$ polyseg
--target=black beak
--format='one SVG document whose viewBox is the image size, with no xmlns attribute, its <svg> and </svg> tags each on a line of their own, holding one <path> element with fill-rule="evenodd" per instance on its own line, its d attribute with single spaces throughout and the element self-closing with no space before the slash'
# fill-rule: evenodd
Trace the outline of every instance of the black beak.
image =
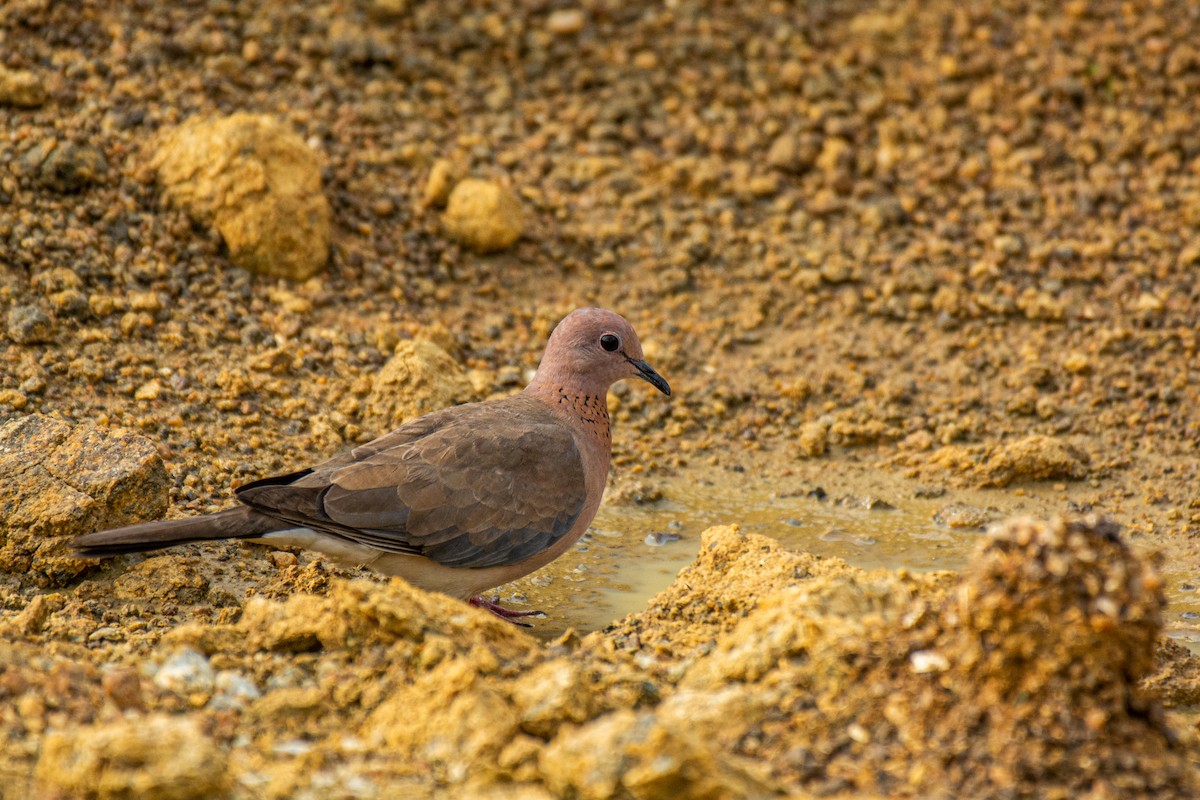
<svg viewBox="0 0 1200 800">
<path fill-rule="evenodd" d="M 630 363 L 637 369 L 640 375 L 644 379 L 667 396 L 671 396 L 671 389 L 667 381 L 652 368 L 648 363 L 643 360 L 637 359 L 629 359 Z"/>
</svg>

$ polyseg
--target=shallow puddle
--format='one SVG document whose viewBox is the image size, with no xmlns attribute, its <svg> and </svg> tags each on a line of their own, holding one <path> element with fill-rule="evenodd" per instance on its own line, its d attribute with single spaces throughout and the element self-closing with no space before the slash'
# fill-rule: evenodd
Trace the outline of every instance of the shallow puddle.
<svg viewBox="0 0 1200 800">
<path fill-rule="evenodd" d="M 643 609 L 651 596 L 670 585 L 678 571 L 695 559 L 702 532 L 712 526 L 736 522 L 742 530 L 770 536 L 797 550 L 841 558 L 854 565 L 869 569 L 881 567 L 926 570 L 961 568 L 981 534 L 979 529 L 955 529 L 936 524 L 932 513 L 945 502 L 918 501 L 900 502 L 893 498 L 850 495 L 829 497 L 815 487 L 780 493 L 747 481 L 733 487 L 727 479 L 722 485 L 709 481 L 672 485 L 665 500 L 650 505 L 604 505 L 584 542 L 594 569 L 603 576 L 596 601 L 572 610 L 570 616 L 577 629 L 594 630 L 625 614 Z"/>
<path fill-rule="evenodd" d="M 644 505 L 605 503 L 563 581 L 576 583 L 578 591 L 566 590 L 556 578 L 561 612 L 536 625 L 542 635 L 553 635 L 570 626 L 582 632 L 599 629 L 624 615 L 644 609 L 650 597 L 670 585 L 678 572 L 695 558 L 703 531 L 714 525 L 737 523 L 742 530 L 767 535 L 794 549 L 839 558 L 861 568 L 904 568 L 916 571 L 962 568 L 983 534 L 983 527 L 954 527 L 937 518 L 938 512 L 958 503 L 952 493 L 932 499 L 912 498 L 910 492 L 848 494 L 839 486 L 830 485 L 828 495 L 813 484 L 780 487 L 780 481 L 762 482 L 743 476 L 673 482 L 664 488 L 664 500 Z M 1200 652 L 1200 600 L 1194 575 L 1169 559 L 1161 567 L 1167 586 L 1168 607 L 1165 617 L 1167 635 Z M 1055 512 L 1055 499 L 990 493 L 982 504 L 976 493 L 964 492 L 962 508 L 999 518 L 1023 511 L 1043 516 Z M 1005 511 L 983 507 L 989 503 L 1005 506 Z"/>
</svg>

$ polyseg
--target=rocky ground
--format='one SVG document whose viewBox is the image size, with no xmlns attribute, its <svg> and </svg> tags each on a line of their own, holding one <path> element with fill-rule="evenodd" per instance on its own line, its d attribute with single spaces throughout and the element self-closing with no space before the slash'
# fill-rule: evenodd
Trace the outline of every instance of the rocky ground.
<svg viewBox="0 0 1200 800">
<path fill-rule="evenodd" d="M 1198 315 L 1200 311 L 1200 14 L 1188 3 L 1066 2 L 577 3 L 251 2 L 125 3 L 13 0 L 0 7 L 0 790 L 0 797 L 753 797 L 758 796 L 1195 797 L 1197 660 L 1167 636 L 1188 637 L 1200 555 Z M 727 527 L 707 531 L 697 561 L 641 611 L 594 633 L 531 636 L 454 603 L 284 552 L 225 544 L 95 565 L 64 556 L 68 535 L 132 519 L 219 509 L 237 484 L 331 455 L 428 408 L 512 392 L 528 378 L 554 321 L 581 304 L 601 304 L 628 315 L 675 394 L 668 402 L 637 385 L 614 391 L 614 503 L 659 503 L 685 482 L 757 478 L 848 493 L 883 476 L 896 491 L 940 495 L 971 526 L 982 508 L 1105 515 L 1116 523 L 1012 523 L 982 541 L 962 574 L 872 571 L 795 552 Z M 565 562 L 507 592 L 550 608 L 564 593 Z"/>
</svg>

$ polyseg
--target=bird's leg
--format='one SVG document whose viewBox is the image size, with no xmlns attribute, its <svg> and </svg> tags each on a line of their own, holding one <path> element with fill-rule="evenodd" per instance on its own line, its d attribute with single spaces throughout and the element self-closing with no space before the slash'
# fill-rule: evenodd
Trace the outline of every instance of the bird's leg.
<svg viewBox="0 0 1200 800">
<path fill-rule="evenodd" d="M 469 605 L 487 610 L 498 617 L 521 627 L 532 627 L 530 624 L 518 621 L 519 618 L 528 617 L 545 618 L 546 614 L 539 610 L 520 611 L 506 608 L 499 604 L 499 597 L 495 596 L 491 601 L 480 595 L 475 595 L 468 600 Z"/>
</svg>

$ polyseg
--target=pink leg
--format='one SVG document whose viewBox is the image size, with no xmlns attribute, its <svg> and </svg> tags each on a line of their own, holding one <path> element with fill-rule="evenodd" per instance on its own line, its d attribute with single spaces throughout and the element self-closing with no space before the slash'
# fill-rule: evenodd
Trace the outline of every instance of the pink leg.
<svg viewBox="0 0 1200 800">
<path fill-rule="evenodd" d="M 468 600 L 469 605 L 489 611 L 498 617 L 521 627 L 532 627 L 529 623 L 516 621 L 520 618 L 526 617 L 545 618 L 546 614 L 539 610 L 520 611 L 506 608 L 500 605 L 498 595 L 490 601 L 480 595 L 475 595 Z"/>
</svg>

